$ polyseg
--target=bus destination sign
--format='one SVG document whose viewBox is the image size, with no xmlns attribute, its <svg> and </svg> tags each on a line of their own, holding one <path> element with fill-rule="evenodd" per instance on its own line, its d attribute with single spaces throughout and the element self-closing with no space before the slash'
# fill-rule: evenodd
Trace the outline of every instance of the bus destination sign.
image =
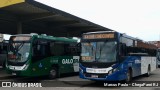
<svg viewBox="0 0 160 90">
<path fill-rule="evenodd" d="M 115 37 L 114 34 L 115 33 L 107 33 L 103 34 L 93 34 L 83 35 L 83 39 L 111 39 Z"/>
<path fill-rule="evenodd" d="M 13 36 L 12 35 L 11 40 L 16 41 L 28 41 L 32 38 L 29 36 Z"/>
</svg>

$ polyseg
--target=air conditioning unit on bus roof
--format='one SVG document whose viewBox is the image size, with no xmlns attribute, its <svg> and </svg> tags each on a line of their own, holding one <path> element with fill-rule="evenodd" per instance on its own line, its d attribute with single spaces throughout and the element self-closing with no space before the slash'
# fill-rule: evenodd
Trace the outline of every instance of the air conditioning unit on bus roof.
<svg viewBox="0 0 160 90">
<path fill-rule="evenodd" d="M 40 34 L 43 36 L 47 36 L 47 34 Z"/>
<path fill-rule="evenodd" d="M 39 35 L 36 33 L 31 33 L 29 34 L 33 36 L 34 35 Z"/>
<path fill-rule="evenodd" d="M 50 36 L 47 37 L 54 37 L 52 36 L 48 35 Z"/>
<path fill-rule="evenodd" d="M 88 34 L 97 33 L 101 33 L 110 32 L 117 32 L 115 31 L 96 31 L 94 32 L 88 32 L 84 34 Z"/>
</svg>

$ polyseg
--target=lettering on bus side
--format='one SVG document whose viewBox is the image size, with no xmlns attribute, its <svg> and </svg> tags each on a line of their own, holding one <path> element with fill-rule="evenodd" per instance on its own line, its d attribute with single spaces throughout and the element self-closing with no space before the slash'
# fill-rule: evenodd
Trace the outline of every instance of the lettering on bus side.
<svg viewBox="0 0 160 90">
<path fill-rule="evenodd" d="M 52 59 L 51 58 L 50 63 L 58 63 L 58 59 Z"/>
<path fill-rule="evenodd" d="M 73 59 L 62 59 L 62 64 L 73 64 Z"/>
<path fill-rule="evenodd" d="M 73 56 L 73 59 L 62 59 L 62 64 L 69 64 L 78 63 L 79 61 L 79 56 Z"/>
</svg>

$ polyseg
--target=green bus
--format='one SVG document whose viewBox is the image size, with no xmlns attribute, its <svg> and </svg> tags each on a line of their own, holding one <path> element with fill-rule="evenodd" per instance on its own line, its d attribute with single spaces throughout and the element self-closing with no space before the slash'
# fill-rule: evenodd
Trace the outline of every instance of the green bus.
<svg viewBox="0 0 160 90">
<path fill-rule="evenodd" d="M 21 76 L 26 76 L 30 77 L 39 76 L 44 76 L 46 75 L 50 77 L 51 78 L 55 78 L 60 76 L 60 74 L 76 72 L 79 72 L 79 60 L 80 48 L 78 42 L 78 40 L 72 38 L 58 37 L 48 36 L 44 34 L 40 35 L 36 34 L 17 34 L 19 35 L 14 35 L 10 37 L 7 53 L 6 69 L 7 73 L 14 75 Z"/>
</svg>

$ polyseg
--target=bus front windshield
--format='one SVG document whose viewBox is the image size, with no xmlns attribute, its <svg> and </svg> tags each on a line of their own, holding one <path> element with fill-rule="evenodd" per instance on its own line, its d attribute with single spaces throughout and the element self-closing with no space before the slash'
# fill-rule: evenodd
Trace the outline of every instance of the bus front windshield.
<svg viewBox="0 0 160 90">
<path fill-rule="evenodd" d="M 14 40 L 13 38 L 12 40 L 13 37 L 11 37 L 9 46 L 8 55 L 8 60 L 11 62 L 24 62 L 28 59 L 30 48 L 30 44 L 29 40 L 22 39 L 25 37 L 14 37 Z M 21 38 L 21 40 L 17 40 L 20 38 Z M 30 37 L 26 37 L 29 38 L 30 40 Z"/>
<path fill-rule="evenodd" d="M 103 42 L 86 42 L 82 43 L 82 50 L 81 54 L 82 60 L 81 58 L 82 62 L 107 62 L 105 63 L 115 62 L 116 60 L 116 52 L 117 42 L 113 41 L 107 41 Z"/>
</svg>

